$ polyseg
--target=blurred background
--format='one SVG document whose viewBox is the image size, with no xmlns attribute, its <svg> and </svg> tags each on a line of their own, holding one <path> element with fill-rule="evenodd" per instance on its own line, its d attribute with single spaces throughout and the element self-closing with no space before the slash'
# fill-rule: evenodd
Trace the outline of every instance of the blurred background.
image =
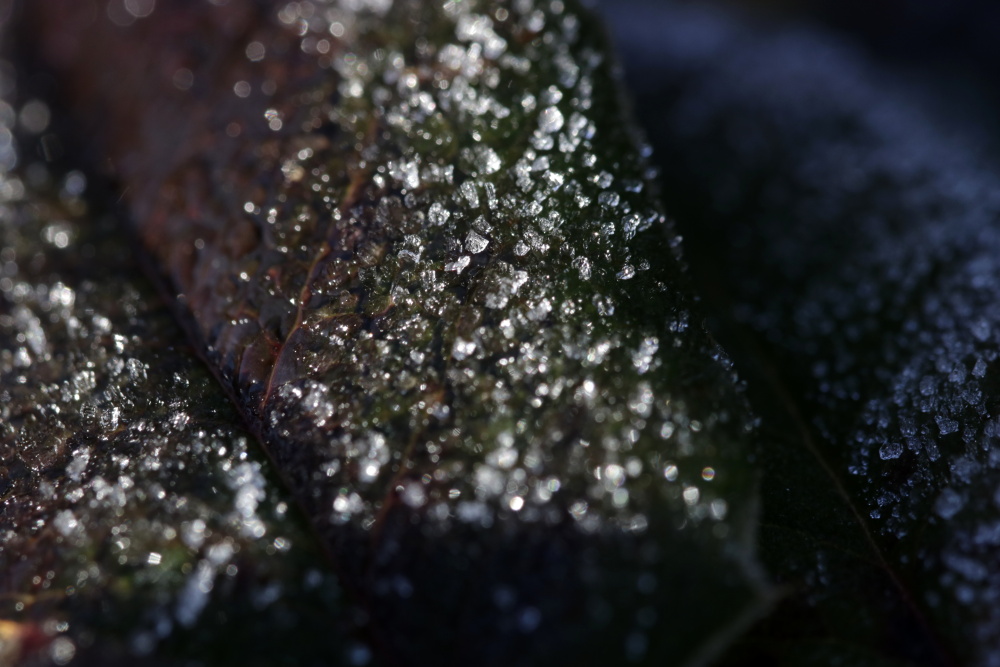
<svg viewBox="0 0 1000 667">
<path fill-rule="evenodd" d="M 877 57 L 909 69 L 995 84 L 1000 70 L 1000 4 L 987 0 L 598 0 L 598 6 L 617 33 L 622 36 L 627 25 L 637 19 L 656 20 L 658 12 L 670 7 L 694 9 L 717 15 L 726 15 L 779 24 L 802 24 L 826 30 L 850 41 Z"/>
<path fill-rule="evenodd" d="M 684 250 L 709 329 L 732 358 L 762 425 L 763 495 L 761 553 L 769 568 L 794 593 L 730 653 L 724 665 L 1000 665 L 1000 573 L 995 548 L 974 537 L 981 526 L 996 519 L 996 505 L 941 523 L 920 500 L 946 484 L 964 485 L 947 465 L 965 455 L 984 460 L 992 440 L 976 446 L 985 414 L 997 415 L 1000 385 L 991 369 L 981 413 L 965 414 L 967 380 L 951 381 L 945 371 L 982 352 L 997 360 L 994 335 L 1000 327 L 1000 3 L 981 0 L 603 0 L 596 3 L 613 37 L 635 113 L 642 128 L 667 212 L 684 238 Z M 802 504 L 823 489 L 828 471 L 842 479 L 858 513 L 899 575 L 890 582 L 883 569 L 834 545 L 849 545 L 848 510 L 836 510 L 837 497 Z M 867 445 L 893 428 L 894 420 L 922 423 L 946 455 L 895 469 Z M 941 438 L 930 416 L 952 410 L 966 427 L 961 438 Z M 812 433 L 830 467 L 820 472 L 811 456 L 793 457 L 803 433 Z M 923 610 L 913 615 L 895 589 L 906 590 Z M 953 567 L 975 563 L 974 583 Z M 938 394 L 917 385 L 922 377 L 941 388 Z M 984 471 L 973 483 L 992 485 Z M 935 650 L 935 633 L 949 651 Z"/>
<path fill-rule="evenodd" d="M 940 188 L 945 177 L 991 194 L 1000 169 L 1000 3 L 983 0 L 594 0 L 613 38 L 635 114 L 650 146 L 667 210 L 686 239 L 685 251 L 707 303 L 710 327 L 725 341 L 727 324 L 740 302 L 777 300 L 807 249 L 813 263 L 834 265 L 837 251 L 857 253 L 858 240 L 846 236 L 867 217 L 887 222 L 890 209 L 912 218 L 912 227 L 938 230 L 953 223 L 906 199 L 918 182 L 930 181 L 939 200 L 956 210 L 972 206 Z M 976 227 L 995 227 L 992 216 L 952 215 L 954 227 L 974 236 Z M 891 227 L 865 242 L 884 243 L 900 231 Z M 774 261 L 784 261 L 785 275 L 766 277 Z M 743 255 L 755 248 L 762 257 L 755 263 Z M 814 248 L 826 243 L 826 254 Z"/>
</svg>

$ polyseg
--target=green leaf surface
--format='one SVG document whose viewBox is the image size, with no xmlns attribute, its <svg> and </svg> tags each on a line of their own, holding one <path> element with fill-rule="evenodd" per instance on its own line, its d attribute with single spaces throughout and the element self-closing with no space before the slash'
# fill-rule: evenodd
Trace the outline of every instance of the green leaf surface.
<svg viewBox="0 0 1000 667">
<path fill-rule="evenodd" d="M 282 475 L 335 555 L 344 585 L 359 596 L 378 650 L 404 664 L 518 664 L 643 661 L 649 664 L 703 664 L 764 609 L 770 594 L 754 557 L 757 499 L 750 417 L 728 361 L 700 326 L 679 253 L 679 239 L 664 219 L 621 105 L 600 29 L 571 2 L 389 2 L 265 5 L 166 4 L 148 16 L 91 13 L 83 2 L 31 3 L 32 47 L 59 74 L 62 94 L 99 164 L 112 163 L 134 226 L 196 342 L 263 441 Z"/>
</svg>

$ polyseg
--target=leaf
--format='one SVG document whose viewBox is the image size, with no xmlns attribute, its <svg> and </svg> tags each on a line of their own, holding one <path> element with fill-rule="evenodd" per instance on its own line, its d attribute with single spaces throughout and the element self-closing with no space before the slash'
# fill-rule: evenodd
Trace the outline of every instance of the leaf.
<svg viewBox="0 0 1000 667">
<path fill-rule="evenodd" d="M 50 111 L 36 99 L 16 105 L 10 69 L 5 66 L 0 116 L 8 143 L 0 154 L 0 496 L 0 658 L 1 664 L 123 664 L 197 661 L 281 664 L 330 664 L 352 651 L 339 590 L 301 519 L 282 496 L 248 434 L 145 281 L 116 220 L 84 202 L 85 177 L 79 172 L 61 174 L 34 156 L 57 136 L 45 130 Z M 20 126 L 41 134 L 27 139 L 27 151 L 9 143 L 17 118 Z"/>
<path fill-rule="evenodd" d="M 380 652 L 399 663 L 528 664 L 633 660 L 653 664 L 703 664 L 766 607 L 770 595 L 753 553 L 757 498 L 748 413 L 727 360 L 698 324 L 675 237 L 662 215 L 619 101 L 599 29 L 574 3 L 370 2 L 258 13 L 245 5 L 159 7 L 148 17 L 81 19 L 78 3 L 50 1 L 31 17 L 42 56 L 56 69 L 81 128 L 112 161 L 139 237 L 177 299 L 182 318 L 261 437 L 277 466 L 336 556 L 344 585 L 358 595 Z"/>
<path fill-rule="evenodd" d="M 691 244 L 695 272 L 726 332 L 721 337 L 750 382 L 750 399 L 765 417 L 766 438 L 762 551 L 769 565 L 800 592 L 747 640 L 748 646 L 787 664 L 803 664 L 804 647 L 829 643 L 829 651 L 812 651 L 812 664 L 951 664 L 992 665 L 1000 661 L 998 522 L 996 342 L 998 289 L 996 200 L 1000 187 L 995 164 L 981 159 L 976 129 L 951 127 L 924 102 L 934 92 L 904 87 L 897 76 L 834 39 L 805 29 L 749 29 L 715 12 L 667 7 L 656 20 L 623 23 L 639 105 L 662 157 L 664 193 Z"/>
</svg>

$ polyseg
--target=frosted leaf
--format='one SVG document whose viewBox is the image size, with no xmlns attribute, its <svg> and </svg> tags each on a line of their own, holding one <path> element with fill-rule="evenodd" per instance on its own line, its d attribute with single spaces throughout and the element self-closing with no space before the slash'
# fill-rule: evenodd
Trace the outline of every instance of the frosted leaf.
<svg viewBox="0 0 1000 667">
<path fill-rule="evenodd" d="M 309 660 L 313 651 L 304 639 L 322 627 L 336 636 L 337 597 L 304 590 L 305 571 L 320 560 L 300 524 L 276 520 L 282 501 L 276 486 L 257 472 L 250 491 L 238 486 L 243 466 L 260 465 L 237 416 L 185 342 L 154 290 L 146 284 L 126 235 L 96 200 L 83 206 L 85 180 L 74 171 L 63 179 L 39 166 L 45 178 L 19 190 L 19 202 L 6 201 L 0 221 L 0 365 L 0 504 L 0 597 L 10 600 L 46 600 L 43 604 L 10 603 L 15 615 L 5 619 L 0 662 L 45 661 L 88 664 L 133 663 L 152 652 L 168 653 L 185 662 L 222 649 L 236 660 L 280 659 L 266 644 L 299 645 L 291 652 Z M 264 646 L 234 647 L 214 614 L 218 609 L 259 638 Z M 216 589 L 205 578 L 187 582 L 204 546 L 215 556 L 215 573 L 230 580 Z M 281 531 L 300 545 L 278 558 L 260 535 L 281 523 Z M 289 606 L 279 613 L 251 604 L 265 588 Z M 6 641 L 27 628 L 38 633 L 37 648 Z M 201 641 L 176 630 L 182 624 L 197 624 L 208 634 Z M 8 192 L 16 174 L 0 172 L 0 192 Z M 237 582 L 229 576 L 244 568 L 255 573 L 251 580 Z M 25 374 L 18 359 L 21 352 L 34 368 Z M 59 183 L 64 183 L 58 195 L 40 183 Z M 320 575 L 327 586 L 334 585 L 331 575 Z M 177 432 L 179 415 L 188 428 Z M 300 604 L 311 612 L 288 611 Z M 6 121 L 0 101 L 0 126 Z"/>
<path fill-rule="evenodd" d="M 679 326 L 694 305 L 672 238 L 649 188 L 624 186 L 647 181 L 648 166 L 616 97 L 616 83 L 591 18 L 572 3 L 520 1 L 505 4 L 393 3 L 391 12 L 357 3 L 282 3 L 276 21 L 242 18 L 235 58 L 215 57 L 210 74 L 189 45 L 224 41 L 211 26 L 236 10 L 230 5 L 157 9 L 199 34 L 180 41 L 148 20 L 107 34 L 99 21 L 87 35 L 88 51 L 72 61 L 73 96 L 86 108 L 88 90 L 101 99 L 99 132 L 117 162 L 120 145 L 140 156 L 122 178 L 138 234 L 174 293 L 205 354 L 254 426 L 320 535 L 366 603 L 366 630 L 385 639 L 379 650 L 398 662 L 451 653 L 464 662 L 520 663 L 537 648 L 583 663 L 598 653 L 620 662 L 626 638 L 639 630 L 638 611 L 649 607 L 650 654 L 664 662 L 695 661 L 734 616 L 756 611 L 767 588 L 745 538 L 755 527 L 756 479 L 748 462 L 747 435 L 753 424 L 731 374 L 700 327 Z M 236 485 L 235 530 L 241 538 L 272 534 L 253 483 Z M 198 85 L 187 98 L 147 74 L 166 60 L 187 62 Z M 439 585 L 473 551 L 496 563 L 468 576 L 469 596 Z M 149 182 L 163 183 L 164 174 L 196 174 L 205 187 L 176 187 L 176 196 L 145 200 Z M 637 599 L 637 580 L 647 572 L 665 588 L 680 572 L 687 585 L 671 594 Z M 223 566 L 202 554 L 187 579 L 221 589 Z M 479 609 L 501 582 L 520 598 L 506 610 Z M 152 135 L 136 112 L 136 99 L 143 109 L 168 109 Z M 719 474 L 692 504 L 681 491 L 704 484 L 707 467 Z M 126 98 L 110 84 L 111 71 L 136 84 Z M 658 474 L 667 458 L 681 464 L 673 482 Z M 250 39 L 265 47 L 260 62 L 244 58 Z M 642 220 L 622 235 L 619 220 L 635 212 Z M 249 82 L 247 97 L 233 95 L 232 81 Z M 691 631 L 669 632 L 682 613 Z M 216 547 L 206 525 L 201 550 Z M 667 421 L 677 424 L 671 438 L 660 437 Z M 445 606 L 456 624 L 437 623 Z M 197 569 L 207 558 L 212 577 Z M 195 434 L 194 414 L 183 432 Z"/>
</svg>

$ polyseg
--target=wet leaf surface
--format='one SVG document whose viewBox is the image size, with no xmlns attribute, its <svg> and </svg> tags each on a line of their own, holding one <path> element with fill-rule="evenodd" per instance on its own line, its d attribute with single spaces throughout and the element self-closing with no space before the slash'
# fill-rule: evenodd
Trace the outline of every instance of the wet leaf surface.
<svg viewBox="0 0 1000 667">
<path fill-rule="evenodd" d="M 91 137 L 92 164 L 113 164 L 125 205 L 188 329 L 266 446 L 282 475 L 335 555 L 343 582 L 362 602 L 378 652 L 397 663 L 536 664 L 549 660 L 703 664 L 764 609 L 769 596 L 754 556 L 757 493 L 749 415 L 728 360 L 701 328 L 679 257 L 679 241 L 649 190 L 647 168 L 624 116 L 598 27 L 572 3 L 357 3 L 214 6 L 200 2 L 164 5 L 145 18 L 131 11 L 94 12 L 92 3 L 51 1 L 28 5 L 38 38 L 29 45 L 62 76 L 61 102 L 76 112 L 78 136 Z"/>
<path fill-rule="evenodd" d="M 706 290 L 726 345 L 749 380 L 751 400 L 764 417 L 765 462 L 762 551 L 769 566 L 798 591 L 729 658 L 737 664 L 747 655 L 788 664 L 1000 664 L 998 536 L 996 386 L 998 276 L 996 215 L 1000 180 L 994 161 L 982 157 L 983 136 L 942 119 L 939 100 L 874 64 L 849 46 L 809 29 L 750 28 L 709 9 L 671 7 L 639 22 L 617 13 L 639 106 L 661 158 L 665 198 L 684 226 L 699 285 Z"/>
<path fill-rule="evenodd" d="M 346 637 L 347 623 L 338 586 L 304 524 L 265 468 L 264 457 L 141 274 L 119 222 L 84 201 L 86 179 L 79 171 L 61 175 L 35 157 L 46 136 L 48 108 L 34 99 L 18 105 L 11 67 L 3 66 L 0 130 L 5 142 L 0 154 L 0 664 L 199 664 L 331 664 L 360 649 Z M 27 149 L 19 152 L 11 132 L 21 134 Z"/>
</svg>

